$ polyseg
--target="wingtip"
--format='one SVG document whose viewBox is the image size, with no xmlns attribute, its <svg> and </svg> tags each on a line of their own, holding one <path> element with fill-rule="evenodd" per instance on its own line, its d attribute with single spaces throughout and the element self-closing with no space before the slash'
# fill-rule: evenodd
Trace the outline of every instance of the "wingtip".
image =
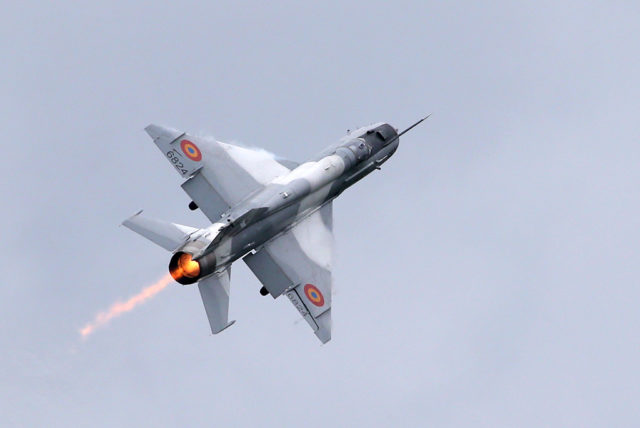
<svg viewBox="0 0 640 428">
<path fill-rule="evenodd" d="M 235 320 L 231 320 L 233 321 L 228 322 L 224 327 L 219 330 L 215 331 L 212 330 L 212 334 L 218 334 L 225 330 L 231 326 L 237 321 Z"/>
<path fill-rule="evenodd" d="M 328 343 L 331 339 L 331 336 L 330 331 L 327 336 L 320 335 L 318 331 L 317 330 L 316 334 L 318 338 L 321 342 L 324 345 Z"/>
<path fill-rule="evenodd" d="M 174 129 L 154 124 L 150 124 L 144 128 L 147 133 L 154 141 L 164 137 L 165 138 L 172 141 L 181 136 L 184 133 Z"/>
<path fill-rule="evenodd" d="M 315 320 L 319 328 L 314 332 L 315 334 L 322 343 L 325 344 L 331 340 L 331 308 L 315 319 Z"/>
<path fill-rule="evenodd" d="M 123 226 L 128 227 L 127 224 L 129 224 L 131 219 L 138 216 L 139 215 L 143 212 L 143 209 L 141 209 L 134 214 L 128 217 L 121 222 L 120 226 Z"/>
<path fill-rule="evenodd" d="M 162 129 L 163 128 L 159 126 L 154 124 L 150 124 L 144 128 L 146 132 L 151 138 L 156 139 L 159 134 L 161 133 Z"/>
</svg>

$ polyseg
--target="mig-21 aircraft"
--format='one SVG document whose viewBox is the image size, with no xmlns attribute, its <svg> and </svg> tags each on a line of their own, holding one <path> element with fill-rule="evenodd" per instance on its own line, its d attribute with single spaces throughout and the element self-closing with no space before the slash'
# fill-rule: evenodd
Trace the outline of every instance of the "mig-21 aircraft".
<svg viewBox="0 0 640 428">
<path fill-rule="evenodd" d="M 231 264 L 241 257 L 263 285 L 259 293 L 276 298 L 285 294 L 324 344 L 331 339 L 331 311 L 333 234 L 332 201 L 346 189 L 382 165 L 397 150 L 400 136 L 422 122 L 426 117 L 400 133 L 389 124 L 379 123 L 352 131 L 309 161 L 300 164 L 275 157 L 265 152 L 202 138 L 152 124 L 144 129 L 184 180 L 182 187 L 192 201 L 188 207 L 193 210 L 200 209 L 212 223 L 209 227 L 200 229 L 143 217 L 139 212 L 124 221 L 123 225 L 173 253 L 169 263 L 170 275 L 180 284 L 192 284 L 197 282 L 212 333 L 217 334 L 233 324 L 228 318 Z"/>
</svg>

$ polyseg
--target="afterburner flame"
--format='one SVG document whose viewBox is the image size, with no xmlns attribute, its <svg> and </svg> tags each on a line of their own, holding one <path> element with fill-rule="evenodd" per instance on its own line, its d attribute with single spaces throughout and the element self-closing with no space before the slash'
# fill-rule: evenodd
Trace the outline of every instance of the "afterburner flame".
<svg viewBox="0 0 640 428">
<path fill-rule="evenodd" d="M 85 325 L 80 331 L 81 337 L 86 338 L 98 328 L 104 325 L 114 318 L 122 314 L 130 311 L 139 305 L 150 299 L 166 287 L 173 280 L 172 275 L 168 274 L 154 284 L 144 288 L 141 292 L 124 302 L 115 302 L 107 311 L 98 313 L 93 321 Z"/>
<path fill-rule="evenodd" d="M 171 271 L 171 276 L 177 280 L 183 277 L 192 278 L 196 278 L 200 273 L 200 264 L 196 261 L 192 260 L 192 255 L 187 253 L 183 253 L 177 260 L 177 267 Z"/>
</svg>

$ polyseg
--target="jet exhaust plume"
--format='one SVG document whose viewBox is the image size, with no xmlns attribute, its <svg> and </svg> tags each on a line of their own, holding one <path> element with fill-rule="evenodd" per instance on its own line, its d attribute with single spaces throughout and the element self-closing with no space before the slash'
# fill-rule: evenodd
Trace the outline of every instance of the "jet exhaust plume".
<svg viewBox="0 0 640 428">
<path fill-rule="evenodd" d="M 82 338 L 86 338 L 98 328 L 106 324 L 112 319 L 132 310 L 137 306 L 148 300 L 164 289 L 173 279 L 171 275 L 167 274 L 157 282 L 144 288 L 137 294 L 133 296 L 124 302 L 116 302 L 106 311 L 98 313 L 93 321 L 85 325 L 80 331 Z"/>
</svg>

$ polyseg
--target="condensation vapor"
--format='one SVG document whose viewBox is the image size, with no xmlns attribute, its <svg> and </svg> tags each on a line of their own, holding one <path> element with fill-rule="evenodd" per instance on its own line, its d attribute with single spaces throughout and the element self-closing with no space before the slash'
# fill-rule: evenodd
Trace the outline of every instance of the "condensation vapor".
<svg viewBox="0 0 640 428">
<path fill-rule="evenodd" d="M 240 147 L 260 153 L 262 153 L 270 157 L 275 160 L 287 160 L 280 156 L 261 147 L 254 146 L 246 144 L 242 142 L 234 140 L 227 142 L 222 143 L 234 145 Z M 216 142 L 220 142 L 216 138 L 209 135 L 201 134 L 197 134 L 197 137 L 207 141 L 215 143 Z"/>
<path fill-rule="evenodd" d="M 116 302 L 106 311 L 98 313 L 93 321 L 85 325 L 80 331 L 81 336 L 85 338 L 92 334 L 98 328 L 105 325 L 112 319 L 132 310 L 137 306 L 152 298 L 166 287 L 173 279 L 170 274 L 168 274 L 155 283 L 146 287 L 137 294 L 133 296 L 124 302 Z"/>
</svg>

